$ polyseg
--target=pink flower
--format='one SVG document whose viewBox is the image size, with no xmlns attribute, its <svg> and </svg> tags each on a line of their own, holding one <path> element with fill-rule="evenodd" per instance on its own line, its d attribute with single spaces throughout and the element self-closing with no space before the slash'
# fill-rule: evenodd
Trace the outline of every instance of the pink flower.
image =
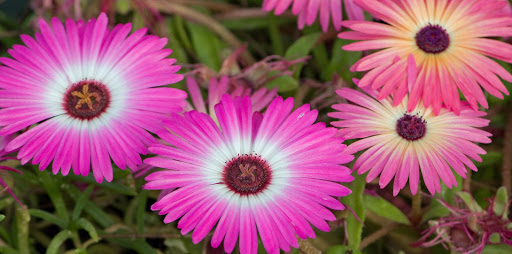
<svg viewBox="0 0 512 254">
<path fill-rule="evenodd" d="M 489 58 L 491 57 L 507 62 L 512 62 L 512 45 L 501 41 L 484 37 L 512 36 L 512 17 L 501 10 L 507 5 L 503 0 L 469 0 L 447 1 L 401 0 L 354 0 L 358 5 L 384 23 L 364 21 L 346 21 L 341 24 L 355 31 L 341 32 L 339 38 L 361 41 L 344 46 L 343 49 L 350 51 L 375 50 L 383 49 L 362 58 L 352 66 L 351 71 L 368 71 L 361 80 L 359 87 L 368 86 L 380 90 L 379 99 L 387 98 L 390 94 L 394 96 L 394 106 L 399 104 L 408 92 L 410 96 L 407 109 L 412 110 L 421 99 L 425 107 L 432 105 L 435 114 L 439 114 L 443 105 L 459 114 L 462 108 L 459 97 L 459 91 L 463 94 L 473 109 L 477 110 L 479 104 L 487 109 L 488 104 L 482 89 L 499 98 L 508 92 L 499 77 L 510 82 L 512 75 L 497 63 Z"/>
<path fill-rule="evenodd" d="M 134 168 L 142 163 L 140 154 L 147 154 L 147 145 L 157 141 L 148 131 L 156 132 L 162 129 L 162 121 L 169 113 L 181 111 L 185 104 L 186 92 L 162 86 L 180 81 L 183 75 L 175 74 L 181 67 L 174 65 L 175 59 L 165 58 L 171 53 L 171 49 L 163 49 L 168 40 L 146 35 L 146 29 L 139 30 L 130 35 L 131 24 L 119 24 L 110 31 L 107 27 L 108 20 L 105 14 L 87 22 L 67 20 L 65 26 L 56 18 L 52 19 L 51 28 L 44 20 L 40 20 L 41 33 L 36 33 L 35 38 L 25 35 L 20 36 L 26 46 L 16 45 L 9 52 L 13 58 L 1 58 L 0 77 L 0 135 L 9 135 L 31 126 L 29 130 L 13 139 L 6 147 L 6 152 L 20 148 L 18 156 L 22 164 L 30 161 L 43 170 L 53 161 L 52 167 L 54 175 L 60 171 L 66 176 L 72 167 L 75 174 L 87 175 L 92 168 L 95 179 L 99 182 L 112 180 L 113 176 L 111 159 L 121 169 Z"/>
<path fill-rule="evenodd" d="M 338 32 L 341 28 L 342 14 L 342 0 L 264 0 L 262 7 L 264 11 L 269 11 L 274 10 L 276 15 L 280 15 L 292 5 L 292 12 L 294 15 L 298 15 L 298 25 L 299 29 L 303 29 L 306 24 L 310 26 L 315 22 L 318 15 L 319 17 L 323 32 L 328 30 L 330 19 L 332 19 L 333 26 Z M 354 0 L 344 0 L 345 9 L 350 20 L 364 20 L 364 15 L 362 9 L 354 4 Z"/>
<path fill-rule="evenodd" d="M 355 163 L 353 169 L 358 171 L 358 175 L 368 172 L 367 181 L 371 181 L 380 175 L 379 184 L 381 188 L 387 185 L 394 177 L 393 194 L 397 195 L 400 190 L 404 188 L 408 180 L 411 191 L 415 195 L 419 182 L 420 170 L 428 190 L 432 195 L 441 190 L 439 177 L 445 185 L 450 188 L 457 185 L 452 169 L 458 174 L 465 178 L 467 173 L 466 166 L 477 172 L 477 168 L 469 158 L 480 161 L 479 155 L 487 152 L 472 142 L 489 143 L 491 134 L 476 128 L 487 126 L 490 121 L 482 118 L 486 113 L 479 111 L 474 111 L 469 106 L 462 104 L 459 117 L 443 107 L 437 116 L 432 112 L 432 108 L 426 108 L 419 104 L 411 110 L 407 110 L 408 100 L 407 96 L 394 108 L 392 98 L 385 98 L 381 101 L 377 100 L 377 92 L 371 92 L 369 96 L 349 88 L 343 88 L 337 91 L 339 95 L 354 104 L 339 104 L 331 106 L 339 112 L 328 113 L 329 117 L 341 119 L 330 124 L 341 128 L 340 135 L 347 139 L 360 139 L 347 147 L 346 152 L 350 154 L 364 150 Z"/>
<path fill-rule="evenodd" d="M 250 96 L 252 102 L 253 100 L 252 110 L 261 112 L 277 95 L 277 87 L 269 91 L 264 87 L 254 91 L 249 87 L 245 87 L 241 85 L 232 86 L 232 84 L 238 84 L 235 82 L 230 85 L 228 76 L 222 76 L 218 81 L 215 77 L 211 79 L 208 85 L 207 99 L 204 99 L 202 95 L 201 89 L 197 83 L 195 78 L 191 76 L 186 76 L 186 83 L 188 92 L 192 101 L 192 104 L 187 103 L 187 106 L 184 108 L 185 112 L 193 110 L 197 110 L 199 112 L 209 114 L 215 122 L 217 118 L 214 111 L 214 106 L 220 102 L 222 95 L 229 94 L 234 97 L 237 96 Z M 143 162 L 138 168 L 133 170 L 135 177 L 141 177 L 155 168 Z"/>
<path fill-rule="evenodd" d="M 146 159 L 145 163 L 166 169 L 146 176 L 147 183 L 144 188 L 155 190 L 177 189 L 162 197 L 152 206 L 152 210 L 160 210 L 159 214 L 166 214 L 165 224 L 179 219 L 178 227 L 183 235 L 192 231 L 193 243 L 199 243 L 209 232 L 213 231 L 211 244 L 215 249 L 224 241 L 225 252 L 232 252 L 239 238 L 240 253 L 257 253 L 258 232 L 266 251 L 270 253 L 279 253 L 279 249 L 289 252 L 290 246 L 298 247 L 296 235 L 303 239 L 316 236 L 310 223 L 321 230 L 329 231 L 327 222 L 336 219 L 329 209 L 343 210 L 344 206 L 334 197 L 347 196 L 352 191 L 338 183 L 354 180 L 347 167 L 340 165 L 351 161 L 354 157 L 344 153 L 345 147 L 335 128 L 326 128 L 324 123 L 315 123 L 318 112 L 304 105 L 292 112 L 293 98 L 284 100 L 280 97 L 273 100 L 263 115 L 252 110 L 251 100 L 247 96 L 242 98 L 224 95 L 220 103 L 215 106 L 215 111 L 220 127 L 206 114 L 195 111 L 186 112 L 183 116 L 172 114 L 170 120 L 163 122 L 169 131 L 158 135 L 172 146 L 159 145 L 151 146 L 148 150 L 160 156 Z"/>
</svg>

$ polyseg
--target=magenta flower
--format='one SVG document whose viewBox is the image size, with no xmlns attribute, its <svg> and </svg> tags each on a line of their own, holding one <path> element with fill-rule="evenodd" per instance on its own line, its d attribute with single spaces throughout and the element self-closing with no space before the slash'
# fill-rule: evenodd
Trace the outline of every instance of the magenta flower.
<svg viewBox="0 0 512 254">
<path fill-rule="evenodd" d="M 199 242 L 212 230 L 211 246 L 217 248 L 223 240 L 225 252 L 232 252 L 238 239 L 241 253 L 256 253 L 259 235 L 268 253 L 279 253 L 279 249 L 289 252 L 290 246 L 298 247 L 296 235 L 303 239 L 316 237 L 310 223 L 321 230 L 329 231 L 327 222 L 336 219 L 329 209 L 343 210 L 344 206 L 334 197 L 347 196 L 351 191 L 337 182 L 349 182 L 353 180 L 347 167 L 340 165 L 351 161 L 354 157 L 344 153 L 345 147 L 335 128 L 326 128 L 324 123 L 314 123 L 319 112 L 310 109 L 307 104 L 292 112 L 293 98 L 284 100 L 280 97 L 273 100 L 264 114 L 253 112 L 251 101 L 247 96 L 243 98 L 224 95 L 220 103 L 215 106 L 215 111 L 220 127 L 206 114 L 195 111 L 186 112 L 183 117 L 175 113 L 164 124 L 170 132 L 160 133 L 160 137 L 173 146 L 158 145 L 152 146 L 148 150 L 161 156 L 146 159 L 145 163 L 166 169 L 146 176 L 147 183 L 144 188 L 160 190 L 178 188 L 161 198 L 152 206 L 152 210 L 160 210 L 159 214 L 167 214 L 163 222 L 168 223 L 179 219 L 178 226 L 185 235 L 193 230 L 192 239 L 195 244 Z"/>
<path fill-rule="evenodd" d="M 161 86 L 174 83 L 182 79 L 182 75 L 175 74 L 181 67 L 174 65 L 175 59 L 165 58 L 171 53 L 171 49 L 163 49 L 168 39 L 145 35 L 146 29 L 139 30 L 130 35 L 131 24 L 118 25 L 111 30 L 107 28 L 108 19 L 104 13 L 88 22 L 67 20 L 64 26 L 56 17 L 51 21 L 52 29 L 44 20 L 40 20 L 41 33 L 36 33 L 35 38 L 25 35 L 20 36 L 26 46 L 16 45 L 9 52 L 13 58 L 1 58 L 0 62 L 7 66 L 0 67 L 0 125 L 0 135 L 8 135 L 34 125 L 27 131 L 10 141 L 5 150 L 10 151 L 20 148 L 18 156 L 22 164 L 31 161 L 43 171 L 53 160 L 52 169 L 55 174 L 59 171 L 66 176 L 72 167 L 75 174 L 88 175 L 91 167 L 95 178 L 99 183 L 104 179 L 111 181 L 113 177 L 111 158 L 119 168 L 134 168 L 142 163 L 140 154 L 147 154 L 147 145 L 157 141 L 148 131 L 156 132 L 162 128 L 162 120 L 172 112 L 179 112 L 185 104 L 186 93 L 180 90 Z"/>
<path fill-rule="evenodd" d="M 339 95 L 354 104 L 339 104 L 331 106 L 339 112 L 328 113 L 329 117 L 341 119 L 330 124 L 341 128 L 340 135 L 347 139 L 361 139 L 348 146 L 345 152 L 350 154 L 364 150 L 355 163 L 353 170 L 358 170 L 359 175 L 368 172 L 367 181 L 371 181 L 380 175 L 379 184 L 381 188 L 385 187 L 394 177 L 393 192 L 395 196 L 405 186 L 408 180 L 411 191 L 414 195 L 418 189 L 420 170 L 428 190 L 432 195 L 441 190 L 439 177 L 445 185 L 450 188 L 457 185 L 452 169 L 458 174 L 465 178 L 468 166 L 471 170 L 478 171 L 470 158 L 481 162 L 479 155 L 487 152 L 472 142 L 489 143 L 491 134 L 476 128 L 487 126 L 490 121 L 482 118 L 486 113 L 472 110 L 469 106 L 462 104 L 459 117 L 443 107 L 437 116 L 432 112 L 432 108 L 424 108 L 420 103 L 412 110 L 407 110 L 408 100 L 407 95 L 395 108 L 392 104 L 392 99 L 377 100 L 377 92 L 370 92 L 371 97 L 349 88 L 343 88 L 337 91 Z"/>
<path fill-rule="evenodd" d="M 264 0 L 262 7 L 264 11 L 269 11 L 274 10 L 276 15 L 280 15 L 292 5 L 292 12 L 294 15 L 298 15 L 298 25 L 299 29 L 303 29 L 306 24 L 310 26 L 315 22 L 318 15 L 319 17 L 323 32 L 328 30 L 330 20 L 332 19 L 333 26 L 338 32 L 341 28 L 342 14 L 342 0 Z M 364 20 L 364 15 L 362 9 L 358 6 L 354 4 L 354 0 L 344 0 L 345 10 L 349 19 L 354 20 Z"/>
<path fill-rule="evenodd" d="M 222 95 L 229 93 L 232 97 L 239 96 L 250 96 L 252 103 L 252 110 L 261 112 L 277 95 L 277 88 L 270 90 L 264 87 L 254 91 L 250 88 L 239 85 L 232 87 L 233 83 L 230 84 L 228 76 L 222 76 L 218 81 L 215 77 L 211 79 L 208 85 L 208 95 L 207 99 L 204 99 L 201 92 L 201 89 L 197 83 L 195 78 L 191 76 L 186 76 L 186 83 L 188 92 L 192 101 L 192 104 L 187 103 L 187 106 L 184 108 L 185 112 L 193 110 L 196 110 L 202 113 L 205 113 L 210 115 L 214 121 L 218 121 L 214 111 L 214 106 L 220 102 Z M 133 170 L 135 177 L 141 177 L 155 168 L 143 162 L 140 166 Z"/>
<path fill-rule="evenodd" d="M 433 110 L 436 115 L 440 112 L 443 105 L 459 114 L 462 108 L 459 96 L 459 90 L 473 109 L 477 110 L 479 104 L 487 109 L 488 104 L 482 89 L 499 98 L 509 94 L 499 77 L 512 82 L 512 75 L 489 57 L 512 63 L 512 45 L 489 37 L 512 36 L 512 17 L 503 11 L 507 4 L 501 0 L 469 0 L 447 1 L 401 0 L 354 0 L 358 5 L 384 23 L 361 21 L 346 21 L 341 24 L 355 31 L 341 32 L 339 38 L 362 41 L 343 46 L 343 49 L 351 51 L 374 50 L 383 49 L 362 58 L 352 66 L 351 71 L 368 71 L 361 80 L 359 87 L 371 86 L 374 90 L 380 88 L 379 99 L 387 98 L 390 94 L 394 96 L 394 105 L 400 104 L 405 95 L 409 92 L 408 110 L 412 110 L 421 99 L 425 108 L 433 105 Z"/>
<path fill-rule="evenodd" d="M 208 86 L 208 95 L 207 99 L 203 99 L 200 88 L 195 79 L 191 76 L 187 76 L 186 83 L 189 94 L 193 104 L 187 106 L 186 111 L 196 110 L 200 112 L 209 114 L 215 121 L 216 117 L 214 110 L 214 106 L 220 102 L 221 98 L 224 94 L 228 93 L 233 97 L 240 96 L 238 97 L 250 96 L 252 103 L 253 101 L 252 107 L 253 111 L 262 111 L 277 95 L 277 88 L 270 90 L 264 87 L 256 90 L 238 84 L 233 86 L 233 83 L 230 84 L 228 76 L 223 76 L 218 79 L 214 78 L 211 79 Z"/>
</svg>

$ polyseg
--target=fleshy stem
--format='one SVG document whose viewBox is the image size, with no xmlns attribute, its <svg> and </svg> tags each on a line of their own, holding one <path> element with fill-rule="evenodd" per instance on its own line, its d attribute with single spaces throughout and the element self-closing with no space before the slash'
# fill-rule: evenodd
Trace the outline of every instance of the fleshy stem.
<svg viewBox="0 0 512 254">
<path fill-rule="evenodd" d="M 371 234 L 363 239 L 361 242 L 359 249 L 362 250 L 374 242 L 383 237 L 395 229 L 400 225 L 397 223 L 392 222 L 386 225 L 385 225 L 380 229 Z"/>
<path fill-rule="evenodd" d="M 312 244 L 307 240 L 305 240 L 298 238 L 299 248 L 303 253 L 308 254 L 320 254 L 323 253 L 319 250 Z"/>
<path fill-rule="evenodd" d="M 151 0 L 153 1 L 148 1 L 148 5 L 156 9 L 164 12 L 169 13 L 175 14 L 181 16 L 190 21 L 195 22 L 207 27 L 217 34 L 233 48 L 236 49 L 242 46 L 242 42 L 237 39 L 231 32 L 219 23 L 214 19 L 194 10 L 183 5 L 174 3 L 172 2 L 156 0 Z M 249 66 L 256 62 L 253 57 L 246 51 L 241 55 Z"/>
<path fill-rule="evenodd" d="M 29 244 L 29 229 L 30 215 L 28 210 L 20 206 L 16 206 L 15 210 L 16 212 L 17 237 L 19 249 L 18 250 L 20 254 L 28 254 L 30 253 Z"/>
<path fill-rule="evenodd" d="M 511 183 L 512 155 L 512 111 L 509 111 L 507 117 L 507 122 L 504 139 L 503 153 L 502 172 L 502 184 L 506 189 L 508 194 L 510 194 L 511 188 Z"/>
<path fill-rule="evenodd" d="M 417 192 L 412 198 L 412 205 L 411 203 L 412 208 L 411 221 L 413 225 L 415 225 L 420 222 L 421 218 L 421 205 L 422 201 L 421 186 L 418 186 L 418 188 Z"/>
</svg>

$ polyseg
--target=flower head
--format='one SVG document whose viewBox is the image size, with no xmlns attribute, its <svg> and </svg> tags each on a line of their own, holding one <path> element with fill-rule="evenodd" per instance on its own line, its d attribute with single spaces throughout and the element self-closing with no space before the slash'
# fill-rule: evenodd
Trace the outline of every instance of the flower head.
<svg viewBox="0 0 512 254">
<path fill-rule="evenodd" d="M 173 146 L 159 145 L 152 146 L 148 149 L 159 156 L 146 159 L 145 163 L 165 169 L 147 176 L 145 188 L 163 190 L 178 188 L 157 201 L 151 208 L 167 215 L 163 222 L 168 223 L 179 219 L 178 225 L 183 235 L 194 230 L 192 237 L 194 244 L 200 241 L 214 228 L 211 243 L 215 249 L 223 240 L 225 252 L 232 252 L 238 238 L 241 253 L 257 253 L 258 233 L 268 253 L 279 253 L 279 248 L 289 252 L 289 246 L 298 247 L 296 235 L 303 238 L 316 236 L 310 224 L 324 231 L 330 230 L 326 220 L 335 220 L 333 214 L 328 209 L 344 209 L 343 205 L 334 197 L 349 195 L 350 190 L 338 183 L 352 181 L 350 170 L 340 164 L 350 162 L 353 157 L 344 153 L 345 147 L 335 128 L 326 128 L 324 123 L 314 123 L 318 112 L 309 109 L 309 105 L 305 105 L 292 112 L 293 99 L 284 100 L 280 97 L 273 100 L 264 114 L 253 112 L 249 97 L 234 97 L 225 94 L 220 103 L 214 107 L 220 127 L 206 114 L 195 111 L 186 112 L 183 116 L 172 114 L 170 121 L 163 121 L 169 132 L 160 133 L 160 137 Z"/>
<path fill-rule="evenodd" d="M 147 145 L 157 141 L 148 131 L 156 132 L 162 128 L 161 121 L 172 112 L 179 112 L 185 104 L 186 93 L 180 90 L 161 86 L 174 83 L 182 79 L 181 75 L 175 74 L 181 67 L 173 65 L 175 59 L 166 58 L 172 51 L 163 48 L 168 40 L 146 35 L 146 29 L 139 30 L 130 35 L 131 24 L 117 25 L 111 31 L 107 27 L 108 20 L 104 13 L 88 22 L 67 20 L 64 26 L 57 18 L 52 19 L 51 28 L 43 19 L 39 22 L 42 33 L 36 33 L 35 38 L 25 35 L 20 36 L 26 46 L 16 45 L 9 52 L 13 58 L 0 58 L 4 66 L 0 66 L 0 127 L 0 135 L 9 135 L 28 127 L 32 127 L 9 142 L 6 147 L 7 152 L 19 148 L 18 158 L 24 163 L 31 161 L 43 170 L 52 162 L 53 173 L 60 171 L 66 176 L 72 167 L 75 174 L 87 175 L 92 167 L 95 179 L 100 182 L 104 179 L 111 181 L 113 177 L 111 158 L 119 168 L 134 168 L 142 163 L 140 154 L 147 154 Z"/>
<path fill-rule="evenodd" d="M 276 15 L 280 15 L 292 5 L 292 13 L 299 16 L 298 22 L 298 26 L 301 30 L 306 24 L 310 26 L 315 22 L 318 15 L 319 17 L 323 32 L 328 30 L 330 20 L 332 19 L 333 26 L 338 32 L 341 28 L 342 14 L 342 0 L 264 0 L 262 7 L 264 11 L 269 11 L 274 10 Z M 352 20 L 364 20 L 364 15 L 361 8 L 354 4 L 354 0 L 344 0 L 345 10 L 349 19 Z"/>
<path fill-rule="evenodd" d="M 462 177 L 466 176 L 466 166 L 475 171 L 478 170 L 469 158 L 480 161 L 479 154 L 485 154 L 485 151 L 473 142 L 490 143 L 489 133 L 476 128 L 487 126 L 490 121 L 482 118 L 486 113 L 472 110 L 468 105 L 461 105 L 460 117 L 444 108 L 436 115 L 432 112 L 432 108 L 426 108 L 419 104 L 412 110 L 407 110 L 408 100 L 407 95 L 396 108 L 392 104 L 392 97 L 379 101 L 376 93 L 369 92 L 372 96 L 367 95 L 349 88 L 343 88 L 337 91 L 339 95 L 354 104 L 337 104 L 332 107 L 339 112 L 328 113 L 329 116 L 341 120 L 332 122 L 334 126 L 341 128 L 340 135 L 347 139 L 361 139 L 347 146 L 346 153 L 353 153 L 364 150 L 355 163 L 353 168 L 360 174 L 368 172 L 367 181 L 371 181 L 380 175 L 379 183 L 382 189 L 395 177 L 393 188 L 394 195 L 404 188 L 409 178 L 410 191 L 415 195 L 419 182 L 420 170 L 428 190 L 432 194 L 441 190 L 439 177 L 444 184 L 450 188 L 458 185 L 451 168 Z"/>
<path fill-rule="evenodd" d="M 355 0 L 355 2 L 383 23 L 363 21 L 346 21 L 341 24 L 355 31 L 339 33 L 340 38 L 362 41 L 346 45 L 343 49 L 353 51 L 383 49 L 361 59 L 352 66 L 351 71 L 368 71 L 359 83 L 360 87 L 370 86 L 374 89 L 380 89 L 379 99 L 387 98 L 391 93 L 394 97 L 394 105 L 399 105 L 406 94 L 410 94 L 407 110 L 412 110 L 421 99 L 424 107 L 432 106 L 435 114 L 439 113 L 443 105 L 459 114 L 462 108 L 459 96 L 459 90 L 473 109 L 478 110 L 478 103 L 487 109 L 488 105 L 482 89 L 499 98 L 508 92 L 499 77 L 510 82 L 512 75 L 489 57 L 512 63 L 512 45 L 504 42 L 484 37 L 512 36 L 512 17 L 503 11 L 506 4 L 503 0 L 461 0 L 457 1 L 437 0 L 430 1 L 418 0 Z"/>
</svg>

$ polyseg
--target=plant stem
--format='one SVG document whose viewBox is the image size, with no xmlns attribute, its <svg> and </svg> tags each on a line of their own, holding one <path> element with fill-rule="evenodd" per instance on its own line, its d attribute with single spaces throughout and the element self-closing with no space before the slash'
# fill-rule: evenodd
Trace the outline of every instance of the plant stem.
<svg viewBox="0 0 512 254">
<path fill-rule="evenodd" d="M 385 236 L 399 226 L 399 224 L 394 222 L 383 226 L 382 228 L 376 231 L 370 235 L 364 238 L 361 242 L 359 249 L 362 250 L 374 242 L 381 238 Z"/>
<path fill-rule="evenodd" d="M 502 171 L 502 184 L 506 189 L 508 194 L 510 194 L 511 188 L 511 183 L 512 153 L 512 111 L 509 111 L 507 115 L 507 121 L 504 138 L 503 154 Z"/>
<path fill-rule="evenodd" d="M 467 175 L 466 173 L 466 177 L 463 182 L 463 189 L 464 191 L 468 191 L 468 193 L 471 189 L 471 182 L 472 170 L 468 170 Z"/>
<path fill-rule="evenodd" d="M 307 240 L 304 240 L 299 238 L 298 240 L 299 246 L 300 251 L 306 254 L 319 254 L 323 253 L 314 246 Z"/>
<path fill-rule="evenodd" d="M 413 225 L 415 225 L 420 222 L 421 216 L 421 205 L 422 201 L 421 188 L 419 185 L 418 188 L 417 192 L 412 198 L 412 202 L 411 207 L 412 205 L 412 210 L 411 221 Z"/>
<path fill-rule="evenodd" d="M 183 5 L 165 1 L 154 0 L 152 1 L 148 1 L 148 6 L 149 6 L 163 12 L 175 14 L 183 17 L 188 20 L 202 25 L 210 29 L 219 36 L 227 43 L 232 47 L 236 49 L 242 46 L 242 42 L 237 39 L 231 32 L 219 23 L 214 19 L 201 13 L 194 10 Z M 252 65 L 255 61 L 251 55 L 246 51 L 242 55 L 245 61 L 248 65 Z"/>
<path fill-rule="evenodd" d="M 30 215 L 27 209 L 17 205 L 15 209 L 16 213 L 17 236 L 18 244 L 18 250 L 20 254 L 28 254 L 30 253 L 29 244 L 29 229 Z"/>
</svg>

